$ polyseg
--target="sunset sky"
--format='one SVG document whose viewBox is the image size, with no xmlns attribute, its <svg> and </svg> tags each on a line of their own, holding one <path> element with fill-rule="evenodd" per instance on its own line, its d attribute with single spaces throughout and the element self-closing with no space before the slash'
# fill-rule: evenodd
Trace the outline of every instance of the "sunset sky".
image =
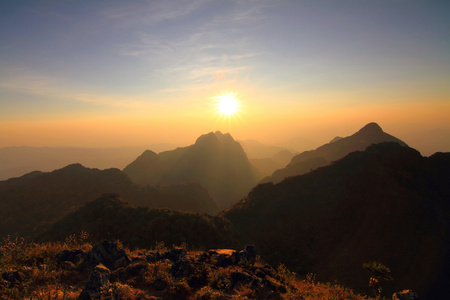
<svg viewBox="0 0 450 300">
<path fill-rule="evenodd" d="M 450 0 L 344 0 L 214 1 L 210 0 L 92 1 L 24 1 L 0 1 L 0 147 L 21 145 L 98 147 L 143 145 L 169 142 L 181 146 L 192 144 L 199 135 L 212 131 L 230 132 L 235 139 L 254 139 L 267 144 L 279 144 L 301 137 L 317 147 L 337 136 L 350 135 L 369 122 L 376 122 L 387 132 L 403 140 L 426 155 L 439 151 L 450 151 Z M 230 117 L 221 116 L 216 109 L 216 97 L 230 93 L 236 96 L 240 104 L 238 113 Z"/>
</svg>

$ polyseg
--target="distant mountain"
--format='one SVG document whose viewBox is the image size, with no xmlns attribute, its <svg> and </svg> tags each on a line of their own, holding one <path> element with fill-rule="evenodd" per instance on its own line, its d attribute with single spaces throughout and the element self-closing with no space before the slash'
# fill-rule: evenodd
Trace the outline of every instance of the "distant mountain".
<svg viewBox="0 0 450 300">
<path fill-rule="evenodd" d="M 251 165 L 241 145 L 233 139 L 229 133 L 223 134 L 219 132 L 213 132 L 200 136 L 193 145 L 157 154 L 148 150 L 122 170 L 135 182 L 139 184 L 170 184 L 192 182 L 196 182 L 205 187 L 221 209 L 225 208 L 238 201 L 254 186 L 261 177 L 257 170 Z"/>
<path fill-rule="evenodd" d="M 296 153 L 291 152 L 288 150 L 281 150 L 273 155 L 269 158 L 256 158 L 250 159 L 251 164 L 263 174 L 267 176 L 271 174 L 276 170 L 285 167 Z"/>
<path fill-rule="evenodd" d="M 419 152 L 396 141 L 369 146 L 364 152 L 356 151 L 330 165 L 300 176 L 291 177 L 277 184 L 269 183 L 259 185 L 252 190 L 245 199 L 223 213 L 231 222 L 244 241 L 254 243 L 266 260 L 272 263 L 283 263 L 302 274 L 311 272 L 317 274 L 318 279 L 331 282 L 336 279 L 347 286 L 361 291 L 367 289 L 369 277 L 361 264 L 372 261 L 379 261 L 390 268 L 394 279 L 386 288 L 386 294 L 406 288 L 416 290 L 423 299 L 445 299 L 448 295 L 448 284 L 450 277 L 450 153 L 437 153 L 429 157 L 422 157 Z M 374 123 L 352 136 L 367 144 L 370 137 L 381 132 Z M 334 143 L 345 142 L 343 151 L 355 146 L 352 139 L 345 138 Z"/>
<path fill-rule="evenodd" d="M 333 161 L 337 160 L 354 151 L 361 151 L 373 144 L 384 142 L 396 142 L 401 145 L 406 146 L 404 142 L 397 138 L 384 132 L 377 123 L 369 123 L 353 135 L 344 138 L 338 137 L 334 138 L 330 143 L 321 146 L 314 150 L 303 152 L 293 157 L 290 163 L 285 168 L 277 170 L 269 177 L 265 178 L 262 182 L 272 182 L 277 183 L 288 177 L 298 175 L 304 174 L 320 167 L 328 165 Z"/>
<path fill-rule="evenodd" d="M 67 236 L 85 231 L 89 234 L 89 238 L 94 241 L 109 240 L 120 240 L 124 245 L 134 248 L 154 247 L 156 243 L 163 242 L 167 245 L 179 245 L 186 243 L 196 249 L 205 249 L 229 246 L 232 238 L 230 222 L 222 217 L 190 212 L 183 212 L 160 208 L 153 208 L 133 207 L 116 194 L 106 194 L 93 201 L 87 203 L 79 209 L 59 220 L 46 232 L 42 235 L 41 239 L 49 241 L 64 240 Z"/>
<path fill-rule="evenodd" d="M 262 159 L 271 158 L 277 154 L 281 152 L 287 151 L 287 152 L 296 154 L 295 150 L 284 147 L 268 145 L 259 142 L 255 140 L 239 140 L 239 142 L 246 153 L 249 159 Z"/>
<path fill-rule="evenodd" d="M 18 178 L 14 178 L 4 181 L 0 181 L 0 237 L 15 233 L 26 237 L 35 236 L 64 216 L 104 193 L 119 193 L 128 201 L 134 205 L 149 207 L 164 207 L 181 210 L 204 212 L 210 212 L 217 211 L 217 206 L 211 198 L 205 188 L 195 183 L 153 187 L 149 186 L 142 187 L 133 183 L 126 174 L 117 169 L 98 170 L 86 168 L 79 164 L 73 164 L 64 168 L 47 173 L 41 172 L 33 172 Z"/>
<path fill-rule="evenodd" d="M 78 162 L 87 167 L 94 168 L 104 169 L 113 167 L 122 169 L 134 158 L 146 148 L 145 146 L 137 147 L 94 148 L 68 147 L 28 147 L 23 146 L 19 147 L 6 147 L 0 148 L 0 180 L 5 180 L 14 177 L 18 177 L 30 172 L 37 170 L 44 171 L 50 171 L 64 167 L 74 162 Z M 155 144 L 147 146 L 158 152 L 173 148 L 173 146 L 168 144 Z"/>
</svg>

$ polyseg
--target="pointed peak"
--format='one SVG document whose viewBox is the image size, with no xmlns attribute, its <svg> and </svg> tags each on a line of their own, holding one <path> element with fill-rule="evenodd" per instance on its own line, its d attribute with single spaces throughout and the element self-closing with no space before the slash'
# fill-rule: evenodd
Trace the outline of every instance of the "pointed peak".
<svg viewBox="0 0 450 300">
<path fill-rule="evenodd" d="M 373 134 L 382 133 L 383 131 L 381 127 L 376 123 L 374 122 L 370 122 L 372 123 L 369 123 L 359 130 L 358 133 L 363 134 Z"/>
</svg>

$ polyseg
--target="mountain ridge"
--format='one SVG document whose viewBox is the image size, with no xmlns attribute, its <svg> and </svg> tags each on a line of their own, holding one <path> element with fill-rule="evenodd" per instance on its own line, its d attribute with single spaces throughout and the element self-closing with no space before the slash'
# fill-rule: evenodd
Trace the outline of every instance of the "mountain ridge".
<svg viewBox="0 0 450 300">
<path fill-rule="evenodd" d="M 0 236 L 17 233 L 25 237 L 35 236 L 60 218 L 74 211 L 85 203 L 105 193 L 118 193 L 126 197 L 129 202 L 137 205 L 151 207 L 167 207 L 180 210 L 189 210 L 203 212 L 212 212 L 217 210 L 217 206 L 203 187 L 195 183 L 190 183 L 166 186 L 136 186 L 124 172 L 114 168 L 103 170 L 86 168 L 80 164 L 72 164 L 63 168 L 48 172 L 34 172 L 26 174 L 21 177 L 13 178 L 0 182 L 0 232 Z"/>
<path fill-rule="evenodd" d="M 373 144 L 384 142 L 396 142 L 403 146 L 407 146 L 407 144 L 395 137 L 383 131 L 381 127 L 376 122 L 372 122 L 367 124 L 355 133 L 347 137 L 341 138 L 335 138 L 330 142 L 319 147 L 314 150 L 305 151 L 293 157 L 290 162 L 285 168 L 274 171 L 272 175 L 263 179 L 261 182 L 270 182 L 272 181 L 276 183 L 281 181 L 287 177 L 304 174 L 317 168 L 325 166 L 331 163 L 332 161 L 337 160 L 354 151 L 361 151 Z"/>
<path fill-rule="evenodd" d="M 257 182 L 261 175 L 250 163 L 241 145 L 228 133 L 217 131 L 202 135 L 196 139 L 195 143 L 189 146 L 159 153 L 160 154 L 145 152 L 122 170 L 135 182 L 139 184 L 168 184 L 188 182 L 197 182 L 206 188 L 217 203 L 221 210 L 240 200 Z"/>
<path fill-rule="evenodd" d="M 329 165 L 305 174 L 288 178 L 279 183 L 266 183 L 256 186 L 247 197 L 221 214 L 230 220 L 246 241 L 254 243 L 269 262 L 282 262 L 301 274 L 314 273 L 322 280 L 331 281 L 338 279 L 351 288 L 367 292 L 362 263 L 375 260 L 380 261 L 391 269 L 395 280 L 385 288 L 390 292 L 409 286 L 426 299 L 441 298 L 446 292 L 445 284 L 450 278 L 448 271 L 450 264 L 450 241 L 450 205 L 448 201 L 450 197 L 450 153 L 437 153 L 430 157 L 422 157 L 417 150 L 392 142 L 370 145 L 365 151 L 356 151 Z"/>
</svg>

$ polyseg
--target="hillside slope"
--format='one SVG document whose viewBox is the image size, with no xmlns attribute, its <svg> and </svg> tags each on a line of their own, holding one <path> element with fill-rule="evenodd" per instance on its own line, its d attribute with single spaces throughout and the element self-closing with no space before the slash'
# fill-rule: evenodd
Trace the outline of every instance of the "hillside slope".
<svg viewBox="0 0 450 300">
<path fill-rule="evenodd" d="M 283 262 L 299 273 L 315 272 L 320 279 L 332 281 L 336 279 L 353 288 L 363 291 L 367 284 L 362 264 L 374 260 L 379 261 L 391 268 L 394 280 L 388 288 L 390 292 L 408 287 L 419 292 L 421 296 L 433 298 L 446 295 L 446 284 L 450 279 L 450 245 L 449 241 L 450 225 L 450 154 L 438 153 L 426 159 L 415 150 L 396 143 L 382 143 L 368 147 L 364 152 L 355 152 L 327 167 L 323 167 L 304 175 L 289 178 L 277 184 L 268 183 L 259 185 L 250 192 L 247 198 L 223 213 L 233 224 L 244 240 L 254 242 L 266 258 L 273 262 Z"/>
<path fill-rule="evenodd" d="M 133 183 L 126 174 L 117 169 L 98 170 L 86 168 L 79 164 L 73 164 L 61 169 L 46 173 L 42 172 L 34 172 L 18 178 L 14 178 L 4 181 L 0 181 L 0 237 L 10 234 L 18 234 L 26 237 L 35 236 L 47 228 L 57 220 L 82 206 L 84 204 L 95 199 L 105 193 L 121 193 L 131 204 L 149 207 L 166 207 L 174 209 L 202 212 L 212 212 L 217 210 L 217 206 L 204 188 L 195 183 L 153 187 L 149 186 L 142 187 Z"/>
<path fill-rule="evenodd" d="M 150 248 L 160 241 L 168 245 L 180 245 L 185 242 L 195 249 L 203 249 L 225 247 L 231 245 L 232 241 L 231 223 L 223 217 L 191 212 L 184 212 L 172 210 L 165 208 L 157 208 L 135 207 L 130 205 L 117 194 L 106 194 L 93 201 L 87 203 L 79 209 L 59 220 L 47 231 L 42 235 L 41 239 L 48 241 L 62 240 L 66 237 L 83 231 L 88 233 L 92 241 L 111 240 L 120 240 L 124 245 L 134 248 Z"/>
</svg>

